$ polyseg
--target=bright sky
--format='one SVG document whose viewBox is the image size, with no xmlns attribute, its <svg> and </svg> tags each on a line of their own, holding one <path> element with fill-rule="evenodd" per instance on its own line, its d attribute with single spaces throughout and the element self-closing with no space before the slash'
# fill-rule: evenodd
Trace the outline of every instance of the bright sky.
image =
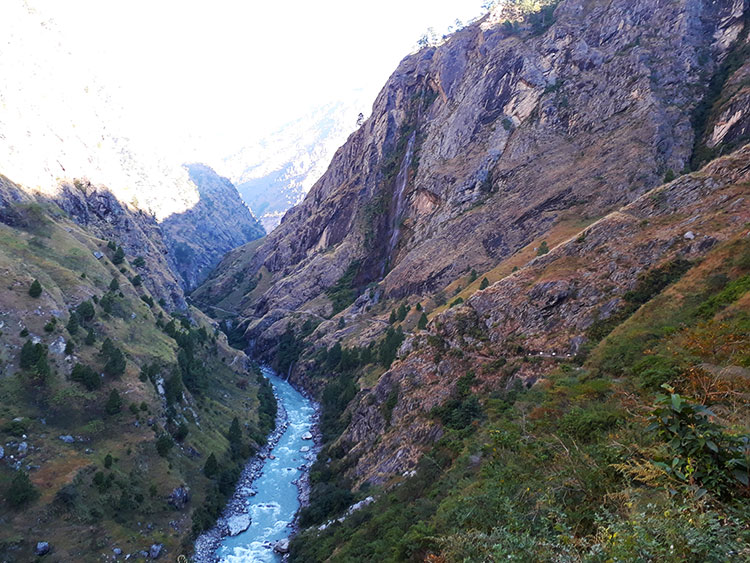
<svg viewBox="0 0 750 563">
<path fill-rule="evenodd" d="M 93 0 L 28 0 L 28 4 L 47 16 L 51 16 L 82 63 L 91 68 L 114 93 L 115 100 L 124 104 L 134 129 L 162 147 L 167 144 L 186 161 L 195 158 L 207 161 L 227 154 L 303 114 L 308 109 L 330 101 L 350 98 L 354 90 L 363 90 L 369 106 L 386 79 L 429 26 L 442 33 L 458 19 L 465 21 L 480 14 L 481 0 L 381 0 L 374 2 L 339 0 L 268 2 L 229 0 L 132 0 L 124 2 Z"/>
</svg>

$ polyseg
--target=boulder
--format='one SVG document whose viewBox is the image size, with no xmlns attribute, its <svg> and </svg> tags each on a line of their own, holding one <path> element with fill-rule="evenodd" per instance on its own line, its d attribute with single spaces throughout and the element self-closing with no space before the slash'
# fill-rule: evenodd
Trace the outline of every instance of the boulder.
<svg viewBox="0 0 750 563">
<path fill-rule="evenodd" d="M 303 440 L 312 440 L 313 438 L 313 437 L 312 433 L 308 431 L 303 434 L 302 437 Z"/>
<path fill-rule="evenodd" d="M 58 437 L 60 438 L 59 439 L 65 443 L 71 444 L 69 443 L 74 443 L 75 440 L 74 439 L 71 435 L 62 435 Z"/>
<path fill-rule="evenodd" d="M 273 549 L 276 553 L 283 554 L 287 554 L 289 551 L 289 538 L 285 538 L 280 540 L 275 543 Z"/>
<path fill-rule="evenodd" d="M 25 455 L 28 451 L 28 446 L 27 442 L 21 442 L 18 446 L 18 454 L 21 455 Z"/>
<path fill-rule="evenodd" d="M 190 493 L 190 489 L 183 485 L 181 485 L 173 490 L 168 497 L 167 502 L 177 510 L 182 510 L 191 499 Z"/>
<path fill-rule="evenodd" d="M 47 555 L 50 551 L 50 546 L 48 542 L 41 541 L 36 544 L 35 551 L 35 555 L 40 556 Z"/>
<path fill-rule="evenodd" d="M 149 550 L 148 554 L 151 559 L 158 559 L 162 552 L 163 548 L 163 544 L 152 544 Z"/>
<path fill-rule="evenodd" d="M 249 514 L 241 514 L 239 515 L 234 515 L 227 519 L 228 532 L 230 536 L 235 536 L 245 531 L 249 528 L 251 521 Z"/>
<path fill-rule="evenodd" d="M 0 459 L 1 461 L 4 457 L 4 449 L 1 445 L 0 447 Z"/>
<path fill-rule="evenodd" d="M 115 557 L 116 557 L 122 554 L 122 549 L 117 547 L 113 549 L 113 553 Z"/>
</svg>

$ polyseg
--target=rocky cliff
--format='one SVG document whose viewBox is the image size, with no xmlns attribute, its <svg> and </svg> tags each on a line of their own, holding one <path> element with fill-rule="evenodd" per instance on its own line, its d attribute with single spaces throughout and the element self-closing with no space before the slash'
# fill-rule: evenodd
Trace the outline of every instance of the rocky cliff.
<svg viewBox="0 0 750 563">
<path fill-rule="evenodd" d="M 259 352 L 273 346 L 292 312 L 328 317 L 337 311 L 329 297 L 333 286 L 345 279 L 355 298 L 369 284 L 378 284 L 378 295 L 392 300 L 434 294 L 471 270 L 485 271 L 571 219 L 590 222 L 635 199 L 688 166 L 693 153 L 695 113 L 711 89 L 713 78 L 744 36 L 744 2 L 688 0 L 598 3 L 568 0 L 557 5 L 552 18 L 544 22 L 507 24 L 488 17 L 459 31 L 438 48 L 426 48 L 404 59 L 376 99 L 371 116 L 335 155 L 327 172 L 263 243 L 231 254 L 207 285 L 214 299 L 221 300 L 236 290 L 233 279 L 263 276 L 267 283 L 241 301 L 247 339 Z"/>
<path fill-rule="evenodd" d="M 400 351 L 404 359 L 383 375 L 372 389 L 362 390 L 351 412 L 351 422 L 341 439 L 351 471 L 357 480 L 384 481 L 414 468 L 420 456 L 442 435 L 441 424 L 430 412 L 450 399 L 459 377 L 471 369 L 480 374 L 477 386 L 497 390 L 517 379 L 529 386 L 556 369 L 561 362 L 583 363 L 608 322 L 615 326 L 628 318 L 624 313 L 645 274 L 683 261 L 685 267 L 705 263 L 701 275 L 709 276 L 719 270 L 709 256 L 722 254 L 730 241 L 748 240 L 750 163 L 750 144 L 732 155 L 714 162 L 699 173 L 688 175 L 647 193 L 630 204 L 609 214 L 512 274 L 468 298 L 466 302 L 434 317 L 427 331 L 408 336 Z M 399 397 L 386 419 L 384 405 L 395 388 Z M 682 299 L 672 306 L 689 308 L 689 300 Z M 641 335 L 647 343 L 653 335 Z"/>
</svg>

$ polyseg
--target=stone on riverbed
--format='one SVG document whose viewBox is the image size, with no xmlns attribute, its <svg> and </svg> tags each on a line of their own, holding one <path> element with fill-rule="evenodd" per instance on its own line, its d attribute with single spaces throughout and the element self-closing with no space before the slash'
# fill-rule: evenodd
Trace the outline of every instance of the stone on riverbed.
<svg viewBox="0 0 750 563">
<path fill-rule="evenodd" d="M 313 438 L 313 437 L 312 433 L 308 431 L 303 434 L 301 438 L 304 440 L 312 440 Z"/>
<path fill-rule="evenodd" d="M 246 514 L 239 514 L 231 517 L 227 519 L 227 523 L 228 531 L 230 536 L 235 536 L 245 531 L 249 528 L 251 521 L 250 516 Z"/>
<path fill-rule="evenodd" d="M 288 537 L 278 541 L 274 545 L 274 551 L 280 554 L 285 554 L 289 552 L 289 541 Z"/>
<path fill-rule="evenodd" d="M 306 452 L 310 451 L 310 448 L 307 446 L 302 446 L 304 447 L 300 448 L 300 452 Z"/>
</svg>

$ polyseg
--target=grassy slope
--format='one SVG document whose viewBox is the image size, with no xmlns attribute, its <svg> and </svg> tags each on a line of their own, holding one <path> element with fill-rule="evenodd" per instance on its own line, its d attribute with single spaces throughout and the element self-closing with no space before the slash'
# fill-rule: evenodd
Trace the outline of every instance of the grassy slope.
<svg viewBox="0 0 750 563">
<path fill-rule="evenodd" d="M 20 461 L 40 495 L 36 500 L 18 510 L 0 502 L 0 558 L 7 561 L 29 561 L 36 541 L 50 541 L 56 560 L 94 560 L 117 545 L 127 553 L 162 541 L 172 555 L 190 546 L 191 513 L 216 486 L 200 472 L 208 454 L 214 451 L 221 461 L 228 445 L 225 435 L 234 415 L 254 428 L 258 428 L 258 404 L 256 380 L 252 375 L 246 390 L 238 393 L 237 382 L 245 376 L 242 355 L 227 346 L 224 337 L 210 337 L 197 354 L 207 366 L 210 380 L 206 390 L 176 407 L 172 422 L 168 422 L 162 400 L 151 382 L 139 380 L 140 368 L 157 361 L 161 376 L 168 377 L 176 363 L 177 343 L 156 325 L 169 319 L 157 304 L 152 309 L 139 298 L 147 291 L 128 282 L 137 271 L 125 261 L 123 274 L 110 261 L 113 252 L 78 226 L 66 220 L 56 208 L 18 205 L 19 212 L 30 219 L 26 231 L 0 224 L 1 320 L 0 371 L 0 442 L 5 448 L 5 459 L 0 464 L 0 493 L 5 497 L 15 473 L 10 455 L 18 456 L 14 442 L 26 441 L 30 452 Z M 20 346 L 28 339 L 19 335 L 24 328 L 48 346 L 60 338 L 75 343 L 74 359 L 49 351 L 52 374 L 44 386 L 31 385 L 28 372 L 18 368 Z M 88 391 L 68 378 L 73 363 L 80 362 L 101 370 L 100 345 L 107 336 L 124 351 L 127 363 L 125 374 L 117 378 L 107 377 L 99 390 Z M 98 304 L 92 325 L 98 337 L 94 346 L 84 345 L 85 327 L 71 337 L 65 328 L 70 308 L 93 296 L 103 297 L 113 277 L 119 279 L 121 298 L 115 297 L 120 312 L 106 315 Z M 173 447 L 166 458 L 156 454 L 155 434 L 174 429 L 183 420 L 190 431 L 182 446 Z M 167 505 L 166 496 L 179 484 L 189 484 L 194 500 L 180 513 Z M 108 416 L 103 409 L 111 389 L 118 389 L 124 403 L 121 413 Z M 91 482 L 99 470 L 115 481 L 102 492 Z M 32 280 L 38 278 L 45 290 L 39 298 L 31 298 L 27 291 Z M 73 484 L 74 498 L 66 505 L 56 498 L 63 487 Z M 208 319 L 194 311 L 194 318 L 212 334 Z M 68 445 L 57 437 L 70 434 L 84 440 Z M 59 319 L 51 333 L 43 329 L 55 314 Z M 115 459 L 109 470 L 102 466 L 107 453 Z M 97 249 L 107 256 L 99 261 L 92 254 Z M 201 453 L 200 458 L 187 455 L 190 447 Z"/>
</svg>

